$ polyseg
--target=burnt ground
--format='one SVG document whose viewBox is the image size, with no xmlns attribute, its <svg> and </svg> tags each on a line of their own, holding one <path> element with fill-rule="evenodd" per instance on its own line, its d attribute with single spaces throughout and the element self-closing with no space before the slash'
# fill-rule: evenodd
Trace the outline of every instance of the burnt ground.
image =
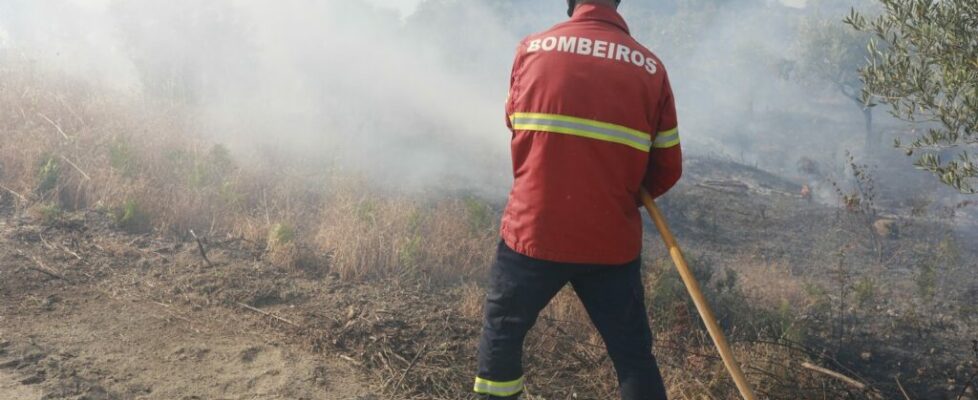
<svg viewBox="0 0 978 400">
<path fill-rule="evenodd" d="M 697 263 L 712 265 L 715 270 L 742 273 L 740 282 L 753 302 L 776 300 L 768 309 L 781 309 L 803 333 L 794 339 L 839 361 L 838 369 L 867 380 L 895 398 L 903 398 L 895 378 L 917 398 L 942 399 L 972 398 L 974 389 L 963 391 L 961 384 L 977 384 L 973 375 L 978 365 L 978 316 L 975 300 L 978 290 L 978 209 L 971 203 L 941 203 L 929 199 L 928 188 L 916 188 L 910 183 L 877 184 L 874 202 L 853 210 L 800 198 L 801 184 L 739 163 L 713 159 L 697 159 L 690 162 L 690 173 L 677 189 L 663 201 L 663 207 L 680 240 L 698 256 Z M 814 189 L 831 190 L 831 182 L 821 179 Z M 792 337 L 792 329 L 785 329 L 783 338 Z M 902 202 L 885 192 L 898 192 Z M 736 310 L 730 311 L 727 318 L 735 319 Z M 759 270 L 749 266 L 768 265 Z M 721 319 L 725 308 L 719 304 Z"/>
<path fill-rule="evenodd" d="M 361 282 L 345 282 L 330 272 L 328 262 L 313 269 L 281 269 L 263 260 L 261 245 L 239 238 L 202 235 L 209 260 L 205 262 L 192 238 L 120 232 L 105 212 L 81 211 L 45 218 L 0 206 L 0 399 L 459 399 L 470 381 L 478 322 L 468 311 L 477 288 L 469 284 L 436 290 L 421 279 L 371 279 Z M 708 265 L 716 271 L 740 270 L 739 281 L 751 302 L 773 301 L 769 308 L 798 307 L 798 313 L 785 312 L 781 321 L 809 327 L 810 334 L 795 339 L 822 346 L 837 363 L 831 366 L 894 393 L 894 375 L 926 398 L 954 398 L 975 364 L 969 352 L 977 317 L 972 309 L 975 290 L 974 267 L 976 234 L 959 233 L 954 263 L 964 267 L 939 271 L 938 294 L 923 302 L 915 292 L 915 266 L 940 249 L 940 238 L 956 234 L 941 223 L 898 210 L 884 210 L 903 230 L 879 242 L 885 262 L 869 262 L 879 254 L 869 246 L 863 221 L 837 209 L 797 198 L 798 186 L 772 175 L 733 163 L 711 162 L 699 170 L 715 171 L 702 177 L 694 173 L 662 203 L 686 250 L 697 265 Z M 537 338 L 552 334 L 562 340 L 533 339 L 528 344 L 532 374 L 565 384 L 590 375 L 590 382 L 609 381 L 593 371 L 609 367 L 599 346 L 568 341 L 582 325 L 544 322 L 539 323 Z M 597 398 L 607 387 L 546 386 L 537 378 L 537 387 L 547 387 L 546 398 Z M 831 294 L 839 248 L 845 249 L 848 299 Z M 661 359 L 668 371 L 688 370 L 693 356 L 678 353 Z M 865 275 L 879 280 L 863 305 L 856 301 L 856 289 Z M 716 303 L 722 322 L 743 326 L 744 321 L 734 321 L 738 309 Z M 655 237 L 646 238 L 649 259 L 666 259 Z M 659 349 L 667 349 L 669 332 L 660 332 Z M 804 296 L 804 309 L 788 301 L 793 296 Z M 745 268 L 755 264 L 772 270 Z"/>
</svg>

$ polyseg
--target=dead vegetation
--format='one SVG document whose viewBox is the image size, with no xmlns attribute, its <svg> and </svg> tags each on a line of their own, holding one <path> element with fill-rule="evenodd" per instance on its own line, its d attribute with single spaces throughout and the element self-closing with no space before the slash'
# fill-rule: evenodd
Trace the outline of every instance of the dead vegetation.
<svg viewBox="0 0 978 400">
<path fill-rule="evenodd" d="M 494 247 L 499 206 L 462 193 L 434 197 L 385 192 L 356 175 L 317 168 L 315 163 L 267 153 L 244 162 L 223 145 L 204 142 L 190 110 L 113 95 L 80 84 L 0 69 L 0 206 L 6 219 L 20 221 L 6 236 L 30 252 L 7 255 L 26 269 L 3 273 L 2 296 L 25 296 L 55 285 L 82 286 L 191 310 L 175 316 L 193 322 L 201 310 L 225 309 L 253 316 L 253 328 L 273 332 L 314 352 L 355 365 L 374 380 L 385 396 L 408 399 L 457 399 L 468 395 L 481 316 L 482 278 Z M 685 242 L 698 244 L 689 250 L 695 268 L 758 393 L 773 399 L 833 399 L 896 398 L 905 388 L 926 398 L 959 391 L 961 399 L 973 398 L 975 362 L 954 352 L 978 317 L 957 279 L 968 267 L 955 235 L 943 225 L 907 217 L 894 220 L 900 235 L 875 235 L 876 219 L 801 200 L 796 185 L 745 166 L 707 160 L 699 171 L 723 171 L 692 182 L 666 199 L 665 207 Z M 708 340 L 678 278 L 653 237 L 646 241 L 647 291 L 658 356 L 674 399 L 735 398 L 736 394 Z M 548 307 L 526 345 L 530 399 L 612 398 L 617 386 L 601 342 L 572 293 L 564 292 Z"/>
</svg>

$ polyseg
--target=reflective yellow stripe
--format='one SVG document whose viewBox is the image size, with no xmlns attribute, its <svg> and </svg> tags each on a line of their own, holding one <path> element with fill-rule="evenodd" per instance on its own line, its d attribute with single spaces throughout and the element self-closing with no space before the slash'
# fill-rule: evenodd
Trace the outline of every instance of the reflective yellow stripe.
<svg viewBox="0 0 978 400">
<path fill-rule="evenodd" d="M 514 130 L 528 130 L 553 133 L 559 133 L 622 144 L 648 153 L 652 145 L 651 137 L 646 133 L 623 126 L 599 121 L 554 114 L 530 113 L 515 113 L 509 117 Z"/>
<path fill-rule="evenodd" d="M 511 118 L 549 119 L 574 123 L 607 129 L 615 130 L 633 136 L 638 139 L 647 139 L 649 135 L 641 131 L 633 129 L 623 126 L 599 121 L 556 114 L 530 113 L 514 113 Z"/>
<path fill-rule="evenodd" d="M 473 391 L 479 394 L 484 394 L 501 397 L 505 397 L 514 395 L 523 391 L 524 377 L 512 381 L 504 382 L 497 382 L 477 377 L 476 376 Z"/>
<path fill-rule="evenodd" d="M 656 135 L 655 141 L 653 143 L 653 147 L 658 148 L 669 148 L 678 145 L 680 142 L 678 132 L 678 127 L 666 131 L 660 132 Z"/>
</svg>

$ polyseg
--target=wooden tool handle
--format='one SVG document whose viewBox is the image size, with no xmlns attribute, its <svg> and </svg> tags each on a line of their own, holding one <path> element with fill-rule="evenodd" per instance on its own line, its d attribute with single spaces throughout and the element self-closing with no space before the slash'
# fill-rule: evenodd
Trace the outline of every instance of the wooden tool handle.
<svg viewBox="0 0 978 400">
<path fill-rule="evenodd" d="M 702 291 L 698 282 L 689 268 L 677 243 L 668 226 L 664 217 L 652 198 L 646 191 L 642 190 L 641 197 L 643 204 L 654 222 L 701 317 L 704 322 L 711 337 L 721 356 L 723 362 L 735 383 L 740 393 L 745 400 L 752 400 L 756 399 L 739 365 L 736 361 L 733 353 Z"/>
</svg>

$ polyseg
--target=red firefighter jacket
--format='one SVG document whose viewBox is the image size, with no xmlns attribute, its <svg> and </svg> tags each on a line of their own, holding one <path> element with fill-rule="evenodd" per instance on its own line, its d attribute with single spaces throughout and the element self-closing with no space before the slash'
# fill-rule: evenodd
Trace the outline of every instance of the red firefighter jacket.
<svg viewBox="0 0 978 400">
<path fill-rule="evenodd" d="M 642 222 L 637 204 L 642 186 L 655 198 L 674 186 L 681 173 L 681 154 L 674 101 L 665 69 L 657 57 L 631 37 L 626 23 L 613 8 L 586 3 L 577 7 L 571 19 L 544 32 L 527 37 L 519 45 L 512 72 L 509 97 L 506 104 L 507 124 L 513 133 L 511 145 L 515 181 L 502 219 L 501 234 L 508 246 L 520 253 L 535 258 L 560 262 L 600 264 L 622 264 L 635 259 L 641 251 Z"/>
</svg>

